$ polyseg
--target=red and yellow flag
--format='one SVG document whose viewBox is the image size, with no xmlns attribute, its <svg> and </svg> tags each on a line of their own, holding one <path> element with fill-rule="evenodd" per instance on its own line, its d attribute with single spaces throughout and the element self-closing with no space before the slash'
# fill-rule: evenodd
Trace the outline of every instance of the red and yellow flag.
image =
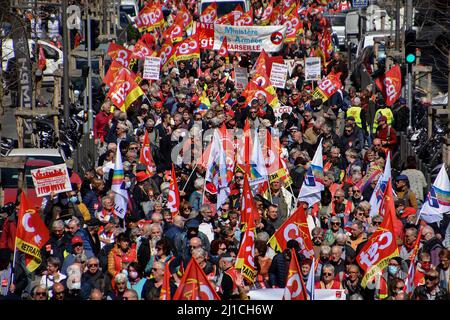
<svg viewBox="0 0 450 320">
<path fill-rule="evenodd" d="M 183 20 L 175 20 L 175 22 L 170 26 L 162 33 L 162 37 L 167 41 L 167 40 L 171 40 L 173 42 L 178 42 L 182 41 L 183 37 L 183 31 L 184 29 L 183 24 Z"/>
<path fill-rule="evenodd" d="M 144 139 L 142 147 L 140 151 L 140 155 L 139 162 L 145 165 L 147 169 L 146 170 L 148 174 L 152 174 L 156 172 L 156 168 L 151 152 L 151 146 L 149 140 L 148 132 L 146 129 L 145 132 Z"/>
<path fill-rule="evenodd" d="M 298 12 L 295 8 L 287 17 L 285 22 L 283 23 L 286 27 L 286 31 L 285 38 L 284 42 L 287 43 L 294 42 L 297 40 L 297 36 L 300 31 L 301 27 L 301 24 Z"/>
<path fill-rule="evenodd" d="M 390 259 L 399 255 L 393 221 L 395 214 L 395 209 L 391 181 L 389 179 L 380 208 L 385 210 L 384 218 L 381 224 L 368 240 L 356 258 L 357 262 L 364 272 L 365 272 L 361 282 L 362 287 L 366 287 L 367 283 L 375 276 L 381 273 L 384 268 L 388 265 Z"/>
<path fill-rule="evenodd" d="M 203 11 L 200 17 L 200 22 L 209 23 L 213 23 L 217 18 L 217 3 L 215 2 L 213 2 Z"/>
<path fill-rule="evenodd" d="M 134 46 L 132 56 L 132 58 L 141 60 L 145 60 L 145 57 L 155 55 L 155 54 L 152 49 L 148 47 L 146 43 L 141 39 L 139 39 Z"/>
<path fill-rule="evenodd" d="M 165 67 L 175 59 L 175 45 L 169 40 L 164 43 L 160 49 L 159 54 L 160 59 L 161 57 L 161 68 Z"/>
<path fill-rule="evenodd" d="M 50 239 L 48 230 L 37 211 L 30 205 L 24 192 L 22 192 L 21 195 L 20 206 L 17 224 L 15 243 L 17 249 L 26 254 L 25 259 L 26 267 L 29 272 L 32 272 L 40 266 L 42 260 L 40 251 L 44 244 Z"/>
<path fill-rule="evenodd" d="M 265 9 L 263 13 L 262 17 L 260 21 L 262 26 L 267 25 L 271 22 L 271 18 L 273 14 L 274 10 L 274 0 L 271 0 L 270 2 Z"/>
<path fill-rule="evenodd" d="M 219 18 L 214 21 L 214 24 L 227 25 L 234 25 L 236 17 L 236 15 L 235 11 L 229 12 L 231 13 L 226 14 Z M 237 13 L 239 16 L 243 14 L 239 12 L 238 12 Z"/>
<path fill-rule="evenodd" d="M 269 246 L 273 248 L 276 251 L 284 251 L 287 247 L 287 242 L 292 239 L 293 239 L 299 242 L 303 255 L 308 258 L 312 258 L 314 255 L 313 245 L 310 233 L 308 226 L 306 215 L 304 209 L 301 204 L 297 209 L 280 227 L 268 241 Z"/>
<path fill-rule="evenodd" d="M 133 78 L 126 69 L 122 69 L 119 73 L 117 77 L 111 87 L 108 93 L 108 96 L 116 107 L 125 112 L 132 103 L 139 97 L 144 94 L 141 88 L 138 86 Z"/>
<path fill-rule="evenodd" d="M 302 277 L 301 270 L 297 257 L 296 251 L 292 247 L 291 252 L 291 258 L 289 267 L 287 280 L 283 297 L 283 300 L 307 300 L 307 293 L 305 284 Z"/>
<path fill-rule="evenodd" d="M 220 298 L 213 287 L 211 285 L 205 273 L 198 264 L 196 260 L 192 257 L 184 273 L 177 290 L 174 295 L 173 300 L 220 300 Z"/>
<path fill-rule="evenodd" d="M 175 57 L 176 61 L 188 60 L 193 59 L 195 58 L 200 59 L 200 52 L 199 39 L 197 34 L 194 35 L 190 37 L 177 44 L 175 53 Z"/>
<path fill-rule="evenodd" d="M 133 52 L 129 50 L 122 46 L 113 42 L 111 42 L 108 48 L 107 54 L 111 57 L 113 61 L 116 61 L 126 68 L 129 68 L 131 64 Z"/>
<path fill-rule="evenodd" d="M 236 20 L 234 25 L 239 26 L 252 26 L 254 25 L 254 21 L 253 10 L 249 10 L 251 11 L 246 12 L 243 14 Z"/>
<path fill-rule="evenodd" d="M 397 101 L 401 94 L 402 84 L 402 76 L 401 71 L 399 65 L 396 65 L 389 70 L 389 71 L 375 79 L 375 83 L 381 92 L 386 103 L 386 105 L 391 106 Z"/>
<path fill-rule="evenodd" d="M 160 295 L 160 300 L 171 300 L 170 280 L 171 274 L 170 275 L 169 263 L 166 263 L 164 273 L 163 283 L 161 288 Z"/>
<path fill-rule="evenodd" d="M 229 53 L 227 47 L 227 39 L 225 36 L 222 42 L 221 46 L 218 52 L 218 54 L 226 59 L 226 63 L 229 63 Z"/>
<path fill-rule="evenodd" d="M 156 28 L 162 26 L 164 23 L 164 17 L 161 4 L 159 2 L 151 4 L 149 2 L 138 14 L 135 19 L 136 25 L 140 32 L 151 31 Z"/>
<path fill-rule="evenodd" d="M 138 82 L 138 78 L 135 73 L 124 67 L 118 62 L 113 60 L 104 78 L 103 79 L 103 83 L 104 83 L 110 87 L 112 87 L 116 79 L 121 71 L 124 70 L 124 72 L 126 72 L 134 79 L 137 84 Z"/>
<path fill-rule="evenodd" d="M 167 206 L 172 214 L 172 216 L 175 216 L 179 214 L 180 202 L 180 197 L 178 185 L 174 164 L 172 162 L 171 179 L 169 189 L 169 191 L 167 201 Z"/>
<path fill-rule="evenodd" d="M 192 17 L 189 11 L 183 2 L 181 2 L 180 10 L 179 10 L 174 22 L 183 21 L 183 26 L 184 30 L 186 30 L 192 27 L 193 21 Z"/>
</svg>

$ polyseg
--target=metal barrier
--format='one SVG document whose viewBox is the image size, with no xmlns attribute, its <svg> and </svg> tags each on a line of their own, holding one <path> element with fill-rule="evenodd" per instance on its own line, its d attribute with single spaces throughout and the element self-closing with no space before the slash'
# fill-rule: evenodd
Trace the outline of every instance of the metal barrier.
<svg viewBox="0 0 450 320">
<path fill-rule="evenodd" d="M 94 140 L 90 133 L 84 134 L 79 143 L 77 148 L 74 153 L 74 170 L 79 174 L 83 174 L 88 170 L 93 168 L 96 164 L 98 156 L 98 152 L 97 145 L 95 145 Z"/>
<path fill-rule="evenodd" d="M 417 155 L 415 151 L 413 150 L 409 141 L 405 133 L 400 133 L 400 150 L 401 164 L 405 164 L 408 156 L 414 156 L 417 164 L 417 168 L 421 171 L 422 171 L 428 184 L 431 185 L 432 181 L 431 180 L 431 176 L 429 172 L 429 169 Z"/>
</svg>

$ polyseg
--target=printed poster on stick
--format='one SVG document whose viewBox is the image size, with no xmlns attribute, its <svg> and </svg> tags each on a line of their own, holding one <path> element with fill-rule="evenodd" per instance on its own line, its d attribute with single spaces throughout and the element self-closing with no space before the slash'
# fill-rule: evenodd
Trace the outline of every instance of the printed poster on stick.
<svg viewBox="0 0 450 320">
<path fill-rule="evenodd" d="M 144 79 L 153 80 L 159 80 L 160 74 L 160 70 L 161 58 L 157 57 L 152 57 L 146 56 L 145 59 L 144 65 L 143 76 Z"/>
<path fill-rule="evenodd" d="M 52 192 L 55 192 L 56 194 L 72 190 L 69 175 L 66 164 L 60 164 L 58 165 L 50 166 L 37 169 L 31 170 L 31 173 L 37 196 L 42 197 L 48 195 Z"/>
<path fill-rule="evenodd" d="M 244 89 L 247 85 L 248 81 L 248 77 L 247 68 L 237 67 L 235 69 L 235 83 L 236 89 L 240 90 L 244 90 Z"/>
<path fill-rule="evenodd" d="M 272 65 L 272 69 L 270 75 L 270 81 L 274 87 L 280 88 L 284 88 L 286 83 L 287 77 L 288 67 L 286 64 L 274 63 Z"/>
<path fill-rule="evenodd" d="M 319 57 L 309 57 L 305 59 L 305 81 L 317 81 L 321 79 L 321 58 Z"/>
</svg>

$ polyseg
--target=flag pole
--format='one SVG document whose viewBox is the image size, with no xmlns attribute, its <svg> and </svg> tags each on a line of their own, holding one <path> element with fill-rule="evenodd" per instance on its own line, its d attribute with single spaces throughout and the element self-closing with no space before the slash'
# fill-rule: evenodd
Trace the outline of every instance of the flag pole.
<svg viewBox="0 0 450 320">
<path fill-rule="evenodd" d="M 14 251 L 12 264 L 11 273 L 11 282 L 9 283 L 13 284 L 14 282 L 15 268 L 16 260 L 17 244 L 16 239 L 15 237 L 14 246 Z"/>
<path fill-rule="evenodd" d="M 189 176 L 186 181 L 184 186 L 181 191 L 184 191 L 188 183 L 192 176 L 195 171 L 196 167 L 197 169 L 198 162 L 197 162 L 192 170 L 191 174 Z"/>
</svg>

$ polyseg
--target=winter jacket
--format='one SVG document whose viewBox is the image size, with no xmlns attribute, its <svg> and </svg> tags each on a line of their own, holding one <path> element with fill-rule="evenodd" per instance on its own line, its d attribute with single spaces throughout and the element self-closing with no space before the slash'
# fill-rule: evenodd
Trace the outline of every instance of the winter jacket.
<svg viewBox="0 0 450 320">
<path fill-rule="evenodd" d="M 439 287 L 438 286 L 438 291 L 435 296 L 434 299 L 430 297 L 427 290 L 426 285 L 420 285 L 415 289 L 413 294 L 411 298 L 411 300 L 449 300 L 449 295 L 447 289 Z"/>
</svg>

